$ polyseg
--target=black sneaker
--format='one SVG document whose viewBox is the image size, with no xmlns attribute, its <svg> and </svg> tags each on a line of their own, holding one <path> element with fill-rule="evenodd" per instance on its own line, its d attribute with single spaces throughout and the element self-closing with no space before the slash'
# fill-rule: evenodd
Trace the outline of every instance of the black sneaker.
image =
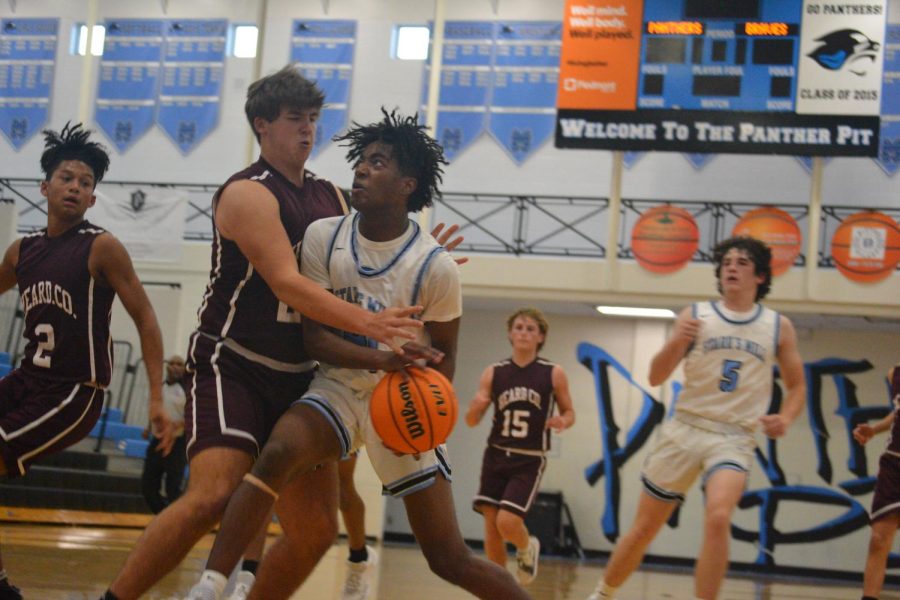
<svg viewBox="0 0 900 600">
<path fill-rule="evenodd" d="M 0 584 L 0 600 L 24 600 L 19 588 L 8 583 L 8 580 L 3 580 Z"/>
</svg>

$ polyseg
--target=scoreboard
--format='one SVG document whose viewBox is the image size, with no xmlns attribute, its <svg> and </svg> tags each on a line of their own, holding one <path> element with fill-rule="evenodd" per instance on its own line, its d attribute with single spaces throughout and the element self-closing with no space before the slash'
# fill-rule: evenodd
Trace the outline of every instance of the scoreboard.
<svg viewBox="0 0 900 600">
<path fill-rule="evenodd" d="M 670 1 L 646 2 L 643 27 L 638 108 L 672 108 L 705 110 L 792 111 L 799 40 L 800 5 L 793 2 L 768 2 L 764 9 L 760 0 L 734 3 L 731 9 L 725 4 L 686 0 L 682 13 L 678 15 L 678 3 Z"/>
<path fill-rule="evenodd" d="M 845 0 L 833 3 L 810 0 L 568 0 L 564 18 L 558 94 L 557 147 L 708 152 L 773 153 L 808 155 L 874 156 L 878 153 L 886 0 Z"/>
</svg>

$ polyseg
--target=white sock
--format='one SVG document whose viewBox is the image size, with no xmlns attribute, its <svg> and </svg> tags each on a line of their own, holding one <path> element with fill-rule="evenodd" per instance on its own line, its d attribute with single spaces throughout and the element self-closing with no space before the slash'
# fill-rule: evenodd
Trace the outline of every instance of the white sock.
<svg viewBox="0 0 900 600">
<path fill-rule="evenodd" d="M 600 586 L 598 590 L 600 598 L 603 599 L 607 598 L 610 599 L 614 598 L 615 594 L 619 588 L 608 585 L 605 581 L 602 581 Z"/>
<path fill-rule="evenodd" d="M 228 579 L 225 575 L 213 570 L 204 570 L 201 576 L 198 584 L 213 590 L 215 591 L 215 597 L 220 598 L 224 592 Z"/>
</svg>

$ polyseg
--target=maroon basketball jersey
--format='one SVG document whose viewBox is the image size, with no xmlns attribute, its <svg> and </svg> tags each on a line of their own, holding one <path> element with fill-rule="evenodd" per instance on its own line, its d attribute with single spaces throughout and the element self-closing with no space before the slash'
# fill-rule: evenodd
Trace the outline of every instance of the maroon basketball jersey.
<svg viewBox="0 0 900 600">
<path fill-rule="evenodd" d="M 16 272 L 21 302 L 25 315 L 24 337 L 28 340 L 22 364 L 23 371 L 31 375 L 56 381 L 88 383 L 104 386 L 109 385 L 112 365 L 111 341 L 109 328 L 112 303 L 115 296 L 113 289 L 94 280 L 89 273 L 88 261 L 93 241 L 106 230 L 84 221 L 57 237 L 48 237 L 46 228 L 22 238 Z"/>
<path fill-rule="evenodd" d="M 900 455 L 900 413 L 900 384 L 900 366 L 893 368 L 893 374 L 891 384 L 891 396 L 895 414 L 890 433 L 890 437 L 887 450 L 892 453 Z"/>
<path fill-rule="evenodd" d="M 494 411 L 492 427 L 488 440 L 490 445 L 500 448 L 532 452 L 546 452 L 550 447 L 550 435 L 545 426 L 547 420 L 552 414 L 555 402 L 552 378 L 553 363 L 539 357 L 528 365 L 520 367 L 511 359 L 507 359 L 494 365 L 491 394 Z"/>
<path fill-rule="evenodd" d="M 222 238 L 214 225 L 210 279 L 198 315 L 199 321 L 198 331 L 219 341 L 228 338 L 253 354 L 242 353 L 250 358 L 254 355 L 288 364 L 299 364 L 308 360 L 301 337 L 300 315 L 278 300 L 266 283 L 250 264 L 235 242 Z M 223 188 L 234 181 L 250 179 L 258 182 L 270 190 L 279 203 L 281 220 L 299 262 L 301 241 L 309 224 L 318 219 L 340 215 L 346 212 L 345 206 L 331 183 L 306 172 L 303 186 L 299 188 L 271 166 L 261 157 L 257 162 L 231 177 L 213 196 L 214 207 Z"/>
</svg>

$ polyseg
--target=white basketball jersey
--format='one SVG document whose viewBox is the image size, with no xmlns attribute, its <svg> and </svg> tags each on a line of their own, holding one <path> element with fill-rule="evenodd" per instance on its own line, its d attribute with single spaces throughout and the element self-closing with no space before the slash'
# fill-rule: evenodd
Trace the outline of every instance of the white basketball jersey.
<svg viewBox="0 0 900 600">
<path fill-rule="evenodd" d="M 302 246 L 301 272 L 341 298 L 373 312 L 381 312 L 385 307 L 423 305 L 425 310 L 417 317 L 423 321 L 448 322 L 462 314 L 461 287 L 456 263 L 431 235 L 421 230 L 418 224 L 411 220 L 406 232 L 398 238 L 387 242 L 372 242 L 358 233 L 359 213 L 350 215 L 317 220 L 307 229 Z M 384 372 L 339 368 L 322 363 L 322 374 L 341 382 L 360 393 L 369 393 L 382 377 Z M 377 342 L 356 334 L 337 332 L 349 341 L 369 347 L 378 347 Z M 424 327 L 416 331 L 418 343 L 430 344 L 429 337 Z"/>
<path fill-rule="evenodd" d="M 773 382 L 773 369 L 779 337 L 779 313 L 757 304 L 750 312 L 738 313 L 727 310 L 721 302 L 703 302 L 692 305 L 693 317 L 702 320 L 698 334 L 684 361 L 685 385 L 678 397 L 675 410 L 719 422 L 734 424 L 753 430 L 769 406 Z"/>
</svg>

